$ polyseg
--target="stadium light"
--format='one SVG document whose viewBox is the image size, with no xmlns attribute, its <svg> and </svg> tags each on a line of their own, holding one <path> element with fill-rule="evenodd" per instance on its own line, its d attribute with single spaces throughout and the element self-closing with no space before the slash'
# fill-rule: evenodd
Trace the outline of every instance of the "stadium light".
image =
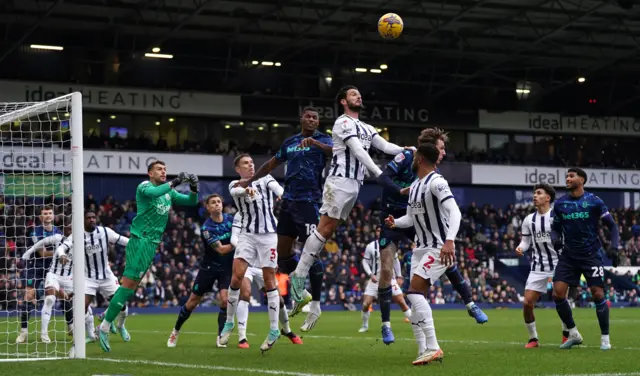
<svg viewBox="0 0 640 376">
<path fill-rule="evenodd" d="M 231 127 L 228 123 L 226 126 L 225 124 L 225 129 L 230 129 Z"/>
<path fill-rule="evenodd" d="M 514 91 L 518 94 L 530 94 L 531 90 L 529 89 L 517 89 Z"/>
<path fill-rule="evenodd" d="M 254 65 L 259 65 L 259 61 L 255 60 L 253 60 L 252 63 Z"/>
<path fill-rule="evenodd" d="M 276 62 L 275 65 L 276 67 L 280 67 L 281 65 L 281 63 L 280 62 Z"/>
<path fill-rule="evenodd" d="M 356 73 L 357 72 L 361 72 L 362 73 L 367 72 L 367 69 L 365 68 L 355 68 Z"/>
<path fill-rule="evenodd" d="M 169 54 L 150 53 L 145 53 L 145 57 L 152 58 L 171 59 L 173 58 L 173 55 Z"/>
<path fill-rule="evenodd" d="M 157 126 L 161 125 L 160 124 L 160 121 L 156 121 L 155 124 Z"/>
<path fill-rule="evenodd" d="M 382 72 L 381 69 L 377 69 L 374 68 L 370 69 L 371 74 L 372 73 L 379 74 Z"/>
<path fill-rule="evenodd" d="M 112 119 L 116 119 L 116 116 L 115 115 L 111 115 L 110 118 L 110 119 L 114 120 Z"/>
<path fill-rule="evenodd" d="M 578 77 L 577 81 L 580 83 L 584 83 L 586 80 L 586 78 L 584 77 Z"/>
<path fill-rule="evenodd" d="M 279 127 L 279 124 L 278 123 L 274 123 L 273 126 L 275 128 Z"/>
<path fill-rule="evenodd" d="M 168 121 L 172 123 L 175 122 L 175 118 L 169 118 Z"/>
<path fill-rule="evenodd" d="M 259 127 L 258 128 L 259 132 L 260 131 L 264 130 L 264 128 L 265 127 L 261 126 Z"/>
<path fill-rule="evenodd" d="M 154 47 L 153 49 L 152 47 L 152 52 L 154 53 L 158 53 L 162 50 L 158 47 Z"/>
<path fill-rule="evenodd" d="M 262 61 L 261 65 L 262 64 L 264 66 L 273 66 L 274 64 L 273 62 L 269 61 Z"/>
<path fill-rule="evenodd" d="M 388 69 L 388 65 L 386 64 L 381 64 L 380 67 L 380 69 L 384 70 Z"/>
<path fill-rule="evenodd" d="M 61 46 L 47 45 L 33 44 L 29 47 L 33 49 L 49 50 L 62 51 L 64 48 Z"/>
</svg>

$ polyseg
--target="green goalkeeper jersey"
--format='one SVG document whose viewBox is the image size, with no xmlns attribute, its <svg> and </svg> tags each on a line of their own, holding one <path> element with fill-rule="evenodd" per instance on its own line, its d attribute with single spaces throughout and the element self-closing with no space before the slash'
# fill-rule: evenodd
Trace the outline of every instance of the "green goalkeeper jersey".
<svg viewBox="0 0 640 376">
<path fill-rule="evenodd" d="M 166 183 L 156 186 L 148 180 L 139 184 L 136 191 L 137 214 L 133 220 L 130 231 L 132 235 L 157 243 L 160 242 L 166 227 L 170 210 L 173 203 L 185 206 L 195 206 L 198 202 L 198 194 L 191 191 L 189 195 L 182 194 L 172 189 L 169 183 Z"/>
</svg>

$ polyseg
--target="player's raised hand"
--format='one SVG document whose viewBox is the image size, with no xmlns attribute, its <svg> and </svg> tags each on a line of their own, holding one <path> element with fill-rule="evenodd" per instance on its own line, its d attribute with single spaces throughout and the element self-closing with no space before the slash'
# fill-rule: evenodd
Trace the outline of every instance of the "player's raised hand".
<svg viewBox="0 0 640 376">
<path fill-rule="evenodd" d="M 188 176 L 188 180 L 189 182 L 191 191 L 197 193 L 199 188 L 199 181 L 197 175 L 193 174 L 189 174 Z"/>
<path fill-rule="evenodd" d="M 33 247 L 31 247 L 23 254 L 21 258 L 26 261 L 30 259 L 31 257 L 31 256 L 35 250 Z"/>
<path fill-rule="evenodd" d="M 454 242 L 450 240 L 447 240 L 443 246 L 441 250 L 440 258 L 442 263 L 446 266 L 448 267 L 454 264 L 455 260 Z"/>
<path fill-rule="evenodd" d="M 317 141 L 311 137 L 306 137 L 308 138 L 305 138 L 301 141 L 300 146 L 304 148 L 305 147 L 310 147 L 316 145 Z"/>
<path fill-rule="evenodd" d="M 395 218 L 391 215 L 390 215 L 385 219 L 385 223 L 388 227 L 393 228 L 395 227 Z"/>
<path fill-rule="evenodd" d="M 378 280 L 376 276 L 372 274 L 371 277 L 371 281 L 374 283 L 378 283 Z"/>
<path fill-rule="evenodd" d="M 416 147 L 412 146 L 406 146 L 405 145 L 404 150 L 409 150 L 413 152 L 417 151 Z"/>
<path fill-rule="evenodd" d="M 614 268 L 616 268 L 619 266 L 620 260 L 619 252 L 618 252 L 614 249 L 611 247 L 609 247 L 606 252 L 607 256 L 611 261 Z"/>
<path fill-rule="evenodd" d="M 400 190 L 400 194 L 403 195 L 408 196 L 410 192 L 410 187 L 405 187 Z"/>
<path fill-rule="evenodd" d="M 233 185 L 233 188 L 239 187 L 246 188 L 249 186 L 249 180 L 247 179 L 242 179 L 238 181 Z"/>
<path fill-rule="evenodd" d="M 65 254 L 63 254 L 63 255 L 59 257 L 59 261 L 60 261 L 62 265 L 66 265 L 69 261 L 69 257 Z"/>
<path fill-rule="evenodd" d="M 255 196 L 256 192 L 256 190 L 254 188 L 250 187 L 246 187 L 245 190 L 246 194 L 252 198 Z"/>
<path fill-rule="evenodd" d="M 188 181 L 188 174 L 184 172 L 180 172 L 177 177 L 172 180 L 171 179 L 170 185 L 171 183 L 172 188 L 174 188 L 178 186 L 183 183 Z"/>
<path fill-rule="evenodd" d="M 515 250 L 516 255 L 520 257 L 521 256 L 523 256 L 524 252 L 522 248 L 521 247 L 517 247 Z"/>
</svg>

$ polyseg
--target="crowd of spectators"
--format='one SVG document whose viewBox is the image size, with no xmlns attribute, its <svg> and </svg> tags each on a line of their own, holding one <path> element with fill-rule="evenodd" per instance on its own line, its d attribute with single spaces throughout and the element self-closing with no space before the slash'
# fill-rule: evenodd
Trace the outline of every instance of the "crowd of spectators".
<svg viewBox="0 0 640 376">
<path fill-rule="evenodd" d="M 473 204 L 463 209 L 463 220 L 457 241 L 457 252 L 459 267 L 472 289 L 473 300 L 496 305 L 519 302 L 522 294 L 522 281 L 502 277 L 494 267 L 500 258 L 515 258 L 514 250 L 520 238 L 520 227 L 523 219 L 532 208 L 511 206 L 499 210 L 489 205 L 479 206 Z M 144 277 L 131 304 L 139 307 L 156 306 L 165 307 L 182 305 L 188 299 L 204 248 L 200 238 L 200 224 L 205 213 L 203 208 L 177 208 L 171 211 L 165 234 L 160 244 L 151 269 Z M 362 300 L 367 277 L 362 268 L 362 258 L 366 245 L 375 239 L 375 230 L 380 224 L 380 202 L 376 201 L 368 208 L 356 204 L 349 218 L 340 225 L 334 237 L 328 241 L 321 255 L 325 270 L 322 304 L 340 305 L 353 311 Z M 0 255 L 0 304 L 10 309 L 21 297 L 22 281 L 19 277 L 23 264 L 19 257 L 27 246 L 25 232 L 36 222 L 35 207 L 28 200 L 0 197 L 0 245 L 4 250 Z M 136 212 L 135 201 L 116 202 L 111 196 L 98 201 L 89 193 L 85 202 L 85 207 L 96 212 L 100 223 L 128 237 L 131 222 Z M 619 225 L 624 248 L 621 266 L 640 266 L 640 226 L 637 222 L 639 212 L 630 210 L 611 210 Z M 460 303 L 459 297 L 444 277 L 432 286 L 428 296 L 431 304 Z M 637 292 L 632 290 L 616 291 L 610 281 L 607 281 L 607 298 L 612 302 L 638 302 Z M 56 225 L 69 224 L 70 206 L 59 199 L 50 198 L 43 203 L 56 207 Z M 121 275 L 124 268 L 124 248 L 116 246 L 110 253 L 111 266 L 116 275 Z M 408 277 L 412 244 L 399 244 L 405 255 L 401 258 L 404 278 Z M 586 304 L 591 300 L 587 287 L 582 286 L 576 299 L 579 304 Z M 627 276 L 640 288 L 640 273 Z M 216 298 L 215 293 L 204 302 L 209 305 Z M 235 212 L 233 206 L 226 206 L 224 211 Z M 286 296 L 288 291 L 284 287 L 280 292 Z M 101 298 L 97 304 L 104 304 Z"/>
</svg>

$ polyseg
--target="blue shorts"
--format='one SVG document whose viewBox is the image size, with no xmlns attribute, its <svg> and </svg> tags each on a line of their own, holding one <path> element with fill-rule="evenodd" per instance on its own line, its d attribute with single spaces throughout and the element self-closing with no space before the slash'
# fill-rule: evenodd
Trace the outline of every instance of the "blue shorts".
<svg viewBox="0 0 640 376">
<path fill-rule="evenodd" d="M 405 228 L 390 228 L 384 224 L 384 220 L 391 214 L 394 218 L 399 218 L 407 214 L 405 209 L 389 212 L 381 212 L 381 219 L 382 227 L 379 242 L 381 248 L 385 248 L 391 243 L 397 245 L 401 242 L 406 242 L 410 244 L 414 241 L 415 235 L 415 231 L 413 227 Z"/>
<path fill-rule="evenodd" d="M 293 201 L 284 199 L 282 203 L 279 215 L 277 229 L 277 234 L 294 238 L 301 242 L 306 241 L 307 237 L 315 230 L 319 222 L 319 208 L 317 203 L 305 201 Z"/>
<path fill-rule="evenodd" d="M 578 286 L 580 283 L 581 275 L 584 275 L 588 286 L 597 286 L 604 287 L 604 271 L 602 259 L 599 255 L 593 255 L 595 256 L 585 259 L 575 259 L 561 256 L 555 268 L 553 280 L 554 281 L 564 282 L 571 286 Z"/>
<path fill-rule="evenodd" d="M 48 269 L 41 265 L 37 265 L 33 266 L 27 266 L 25 270 L 22 271 L 23 287 L 39 288 L 40 284 L 44 284 L 46 277 Z"/>
<path fill-rule="evenodd" d="M 195 295 L 200 296 L 213 291 L 213 286 L 217 280 L 219 290 L 225 290 L 229 288 L 232 274 L 231 269 L 227 270 L 220 270 L 201 268 L 196 276 L 192 293 Z"/>
</svg>

